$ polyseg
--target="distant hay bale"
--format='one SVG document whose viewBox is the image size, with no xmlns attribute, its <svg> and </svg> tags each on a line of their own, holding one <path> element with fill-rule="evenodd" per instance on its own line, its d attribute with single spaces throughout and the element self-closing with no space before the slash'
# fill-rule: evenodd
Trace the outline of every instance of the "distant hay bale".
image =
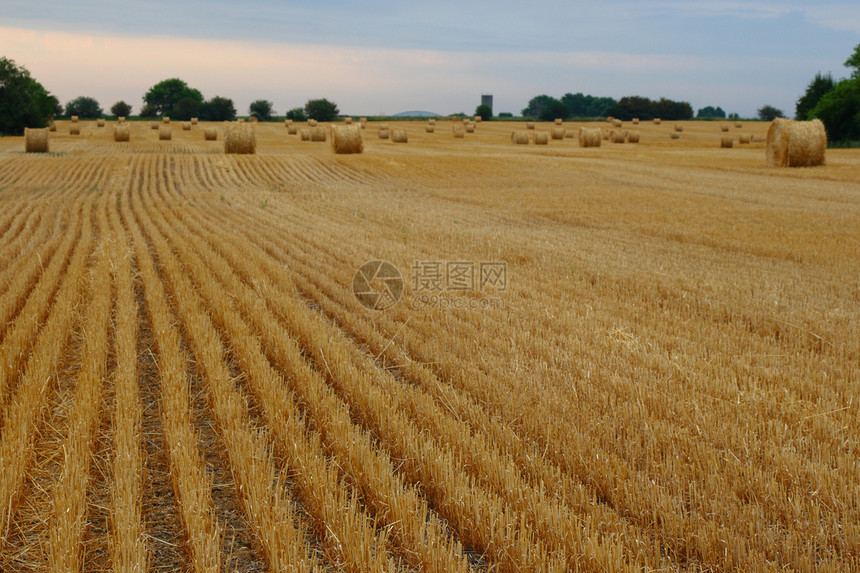
<svg viewBox="0 0 860 573">
<path fill-rule="evenodd" d="M 539 145 L 547 145 L 549 140 L 549 133 L 546 131 L 535 131 L 533 138 L 534 144 Z"/>
<path fill-rule="evenodd" d="M 165 124 L 170 124 L 170 117 L 166 116 L 165 115 L 162 119 L 162 123 Z"/>
<path fill-rule="evenodd" d="M 172 128 L 168 125 L 160 125 L 158 132 L 158 139 L 162 141 L 172 140 Z"/>
<path fill-rule="evenodd" d="M 160 124 L 157 122 L 153 121 L 152 123 L 151 121 L 150 127 L 152 130 L 156 130 L 158 129 Z"/>
<path fill-rule="evenodd" d="M 204 131 L 204 139 L 208 141 L 213 141 L 217 140 L 217 130 L 213 127 L 207 127 Z"/>
<path fill-rule="evenodd" d="M 224 150 L 226 154 L 256 154 L 256 140 L 255 129 L 253 125 L 236 122 L 226 122 L 224 129 Z"/>
<path fill-rule="evenodd" d="M 738 140 L 739 144 L 749 144 L 750 142 L 750 135 L 748 134 L 740 134 Z"/>
<path fill-rule="evenodd" d="M 534 130 L 535 128 L 535 123 L 533 122 L 527 122 L 526 124 L 526 128 L 529 130 Z"/>
<path fill-rule="evenodd" d="M 57 131 L 57 127 L 56 124 L 52 123 L 51 123 L 48 129 L 49 129 L 50 132 L 55 132 Z"/>
<path fill-rule="evenodd" d="M 378 130 L 378 138 L 386 140 L 389 139 L 389 130 L 388 128 L 384 126 L 380 126 Z"/>
<path fill-rule="evenodd" d="M 69 130 L 70 135 L 80 135 L 81 132 L 79 124 L 72 124 L 70 127 L 70 132 Z"/>
<path fill-rule="evenodd" d="M 564 138 L 565 132 L 564 128 L 558 127 L 556 128 L 552 128 L 551 133 L 551 138 L 554 140 L 563 140 Z"/>
<path fill-rule="evenodd" d="M 661 123 L 661 119 L 659 118 L 654 118 L 653 120 L 653 124 L 656 125 L 660 125 Z"/>
<path fill-rule="evenodd" d="M 365 129 L 366 127 L 367 121 L 368 121 L 366 117 L 362 117 L 359 121 L 361 129 Z"/>
<path fill-rule="evenodd" d="M 555 118 L 554 123 L 556 126 L 560 126 L 564 123 L 563 122 L 562 118 Z"/>
<path fill-rule="evenodd" d="M 475 124 L 470 122 L 471 123 L 468 123 L 464 124 L 465 131 L 468 133 L 474 133 L 475 131 Z"/>
<path fill-rule="evenodd" d="M 114 142 L 130 142 L 130 126 L 122 124 L 115 126 L 114 131 Z"/>
<path fill-rule="evenodd" d="M 683 132 L 683 126 L 679 125 L 680 124 L 675 124 L 674 129 L 675 132 Z"/>
<path fill-rule="evenodd" d="M 78 123 L 79 119 L 77 115 L 74 115 L 70 117 L 70 121 L 73 123 Z"/>
<path fill-rule="evenodd" d="M 355 154 L 362 153 L 364 149 L 360 126 L 346 125 L 344 126 L 332 126 L 331 131 L 331 147 L 335 154 Z"/>
<path fill-rule="evenodd" d="M 253 123 L 257 123 L 258 121 L 258 117 L 253 115 L 249 117 L 249 122 Z"/>
<path fill-rule="evenodd" d="M 627 135 L 627 139 L 628 143 L 639 143 L 640 139 L 640 132 L 637 130 L 630 130 Z"/>
<path fill-rule="evenodd" d="M 290 135 L 293 135 L 297 134 L 298 130 L 296 125 L 291 125 L 287 128 L 289 136 Z"/>
<path fill-rule="evenodd" d="M 126 123 L 126 117 L 122 116 L 118 117 L 118 123 L 120 124 L 122 124 Z"/>
<path fill-rule="evenodd" d="M 49 151 L 49 128 L 25 128 L 25 153 L 45 153 Z"/>
<path fill-rule="evenodd" d="M 183 131 L 190 131 L 191 129 L 191 123 L 189 122 L 183 122 L 182 127 Z"/>
<path fill-rule="evenodd" d="M 618 128 L 622 127 L 623 124 L 621 120 L 615 119 L 612 123 L 613 127 Z"/>
<path fill-rule="evenodd" d="M 639 125 L 640 121 L 639 118 L 633 118 L 632 121 L 633 125 Z"/>
<path fill-rule="evenodd" d="M 97 120 L 97 127 L 105 127 L 105 119 L 101 118 Z"/>
<path fill-rule="evenodd" d="M 463 117 L 459 116 L 456 115 L 452 117 L 452 121 L 458 123 L 463 121 Z"/>
<path fill-rule="evenodd" d="M 721 138 L 721 148 L 733 148 L 734 138 L 730 136 L 725 136 Z"/>
<path fill-rule="evenodd" d="M 435 126 L 436 124 L 436 120 L 434 119 L 429 119 L 428 122 L 429 125 Z"/>
<path fill-rule="evenodd" d="M 198 118 L 194 117 L 193 116 L 190 120 L 191 124 L 194 125 L 198 125 Z"/>
<path fill-rule="evenodd" d="M 670 138 L 674 140 L 680 138 L 680 134 L 676 132 L 671 132 L 670 134 Z"/>
<path fill-rule="evenodd" d="M 237 118 L 236 121 L 236 123 L 244 123 L 244 118 Z"/>
<path fill-rule="evenodd" d="M 579 141 L 580 147 L 600 147 L 602 142 L 602 130 L 598 128 L 581 128 L 579 134 Z"/>
<path fill-rule="evenodd" d="M 572 129 L 564 129 L 564 138 L 567 139 L 572 139 L 577 138 L 578 135 L 576 130 Z"/>
<path fill-rule="evenodd" d="M 435 127 L 434 125 L 427 125 L 425 128 L 426 132 L 429 133 L 434 133 Z"/>
<path fill-rule="evenodd" d="M 308 119 L 307 123 L 308 127 L 316 127 L 318 124 L 316 120 L 314 119 Z"/>
<path fill-rule="evenodd" d="M 350 125 L 354 122 L 353 121 L 352 117 L 348 116 L 346 118 L 345 116 L 344 122 L 346 125 Z"/>
<path fill-rule="evenodd" d="M 477 114 L 474 118 L 474 122 L 479 123 L 483 122 L 482 121 L 482 116 L 478 115 Z"/>
<path fill-rule="evenodd" d="M 310 129 L 308 128 L 302 128 L 300 132 L 300 137 L 301 141 L 310 141 Z"/>
<path fill-rule="evenodd" d="M 614 123 L 615 118 L 611 116 L 609 116 L 606 118 L 606 122 L 611 124 Z"/>
<path fill-rule="evenodd" d="M 827 135 L 823 123 L 818 119 L 810 121 L 798 121 L 783 119 L 776 119 L 771 125 L 767 134 L 767 143 L 766 154 L 768 167 L 806 167 L 824 165 L 827 142 Z"/>
<path fill-rule="evenodd" d="M 529 132 L 526 130 L 514 130 L 511 135 L 511 143 L 519 145 L 525 145 L 529 143 Z"/>
<path fill-rule="evenodd" d="M 611 130 L 609 139 L 613 143 L 625 143 L 625 136 L 623 130 Z"/>
<path fill-rule="evenodd" d="M 729 125 L 724 123 L 722 124 L 721 124 L 720 128 L 722 132 L 728 132 L 729 130 Z"/>
<path fill-rule="evenodd" d="M 742 123 L 740 122 L 736 122 L 735 124 L 735 128 L 740 129 L 742 128 Z"/>
<path fill-rule="evenodd" d="M 454 124 L 453 129 L 454 138 L 461 138 L 459 139 L 465 138 L 465 131 L 463 127 L 459 125 L 455 125 Z M 432 128 L 434 126 L 427 126 Z"/>
<path fill-rule="evenodd" d="M 401 128 L 395 128 L 391 130 L 391 140 L 396 143 L 408 143 L 408 136 L 406 130 Z"/>
<path fill-rule="evenodd" d="M 291 119 L 286 119 L 284 123 L 285 123 L 285 127 L 288 128 L 293 125 L 293 120 Z"/>
<path fill-rule="evenodd" d="M 316 126 L 309 128 L 309 141 L 314 142 L 325 142 L 327 138 L 326 129 L 322 126 Z"/>
</svg>

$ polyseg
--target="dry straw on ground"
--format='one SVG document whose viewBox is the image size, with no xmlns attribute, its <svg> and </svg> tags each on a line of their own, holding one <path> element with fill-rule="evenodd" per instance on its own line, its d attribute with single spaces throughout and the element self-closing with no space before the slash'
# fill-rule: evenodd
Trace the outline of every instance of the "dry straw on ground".
<svg viewBox="0 0 860 573">
<path fill-rule="evenodd" d="M 331 147 L 335 154 L 353 154 L 362 153 L 364 149 L 360 126 L 346 125 L 344 126 L 332 126 L 331 131 Z"/>
<path fill-rule="evenodd" d="M 225 124 L 224 133 L 224 149 L 226 154 L 256 154 L 256 137 L 254 125 L 239 123 L 240 122 L 232 123 L 229 122 Z"/>
<path fill-rule="evenodd" d="M 539 145 L 547 145 L 549 141 L 549 133 L 546 131 L 535 131 L 533 138 L 534 144 Z"/>
<path fill-rule="evenodd" d="M 406 130 L 401 128 L 395 128 L 391 130 L 391 140 L 396 143 L 408 143 L 408 136 Z"/>
<path fill-rule="evenodd" d="M 514 130 L 511 135 L 511 141 L 513 144 L 524 145 L 529 143 L 529 135 L 528 131 L 522 130 Z"/>
<path fill-rule="evenodd" d="M 732 148 L 734 143 L 734 141 L 733 137 L 729 136 L 725 136 L 721 138 L 721 148 Z"/>
<path fill-rule="evenodd" d="M 637 130 L 632 130 L 628 132 L 627 139 L 628 143 L 639 143 L 640 139 L 640 132 Z"/>
<path fill-rule="evenodd" d="M 217 130 L 213 127 L 207 127 L 204 132 L 204 139 L 208 141 L 213 141 L 217 140 Z"/>
<path fill-rule="evenodd" d="M 168 125 L 160 125 L 158 131 L 158 139 L 162 141 L 172 140 L 172 128 Z"/>
<path fill-rule="evenodd" d="M 28 153 L 43 153 L 49 151 L 49 133 L 48 128 L 25 128 L 25 151 Z"/>
<path fill-rule="evenodd" d="M 130 126 L 123 124 L 121 124 L 114 127 L 114 142 L 126 142 L 130 141 Z"/>
<path fill-rule="evenodd" d="M 564 139 L 564 136 L 565 132 L 564 128 L 557 127 L 551 129 L 551 138 L 554 140 L 560 140 Z"/>
<path fill-rule="evenodd" d="M 768 166 L 779 167 L 804 167 L 824 165 L 827 142 L 826 129 L 820 120 L 806 121 L 796 121 L 785 119 L 776 119 L 771 125 L 767 134 L 767 143 L 766 154 Z"/>
</svg>

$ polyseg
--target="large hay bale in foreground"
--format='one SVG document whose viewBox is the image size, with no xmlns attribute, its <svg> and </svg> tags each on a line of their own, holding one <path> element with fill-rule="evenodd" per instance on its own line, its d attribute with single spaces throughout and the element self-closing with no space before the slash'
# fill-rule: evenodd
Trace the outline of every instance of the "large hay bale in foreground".
<svg viewBox="0 0 860 573">
<path fill-rule="evenodd" d="M 640 139 L 640 132 L 637 130 L 630 130 L 627 135 L 627 139 L 628 143 L 639 143 Z"/>
<path fill-rule="evenodd" d="M 563 140 L 565 132 L 564 128 L 558 127 L 551 129 L 551 138 L 554 140 Z"/>
<path fill-rule="evenodd" d="M 408 143 L 408 135 L 405 129 L 399 128 L 395 128 L 391 130 L 391 140 L 396 143 Z"/>
<path fill-rule="evenodd" d="M 362 153 L 364 149 L 360 126 L 345 125 L 343 126 L 332 126 L 331 135 L 331 147 L 335 154 L 353 154 Z"/>
<path fill-rule="evenodd" d="M 733 146 L 734 141 L 733 137 L 729 136 L 725 136 L 721 138 L 721 148 L 732 148 Z"/>
<path fill-rule="evenodd" d="M 81 132 L 80 125 L 76 123 L 70 126 L 70 130 L 69 131 L 70 135 L 80 135 Z"/>
<path fill-rule="evenodd" d="M 549 141 L 549 133 L 546 131 L 535 131 L 533 138 L 534 144 L 539 145 L 547 145 Z"/>
<path fill-rule="evenodd" d="M 213 127 L 207 127 L 204 131 L 204 139 L 208 141 L 213 141 L 217 140 L 217 130 Z"/>
<path fill-rule="evenodd" d="M 158 139 L 161 141 L 167 141 L 172 139 L 172 128 L 168 125 L 164 124 L 159 126 L 158 135 Z"/>
<path fill-rule="evenodd" d="M 224 150 L 226 154 L 256 154 L 256 137 L 254 125 L 236 122 L 226 122 L 224 129 Z"/>
<path fill-rule="evenodd" d="M 130 142 L 130 126 L 122 124 L 115 126 L 114 131 L 114 142 Z"/>
<path fill-rule="evenodd" d="M 458 138 L 462 139 L 465 138 L 465 131 L 462 126 L 458 125 L 454 125 L 453 128 L 453 132 L 454 138 Z M 428 127 L 432 127 L 434 126 L 430 126 Z"/>
<path fill-rule="evenodd" d="M 511 135 L 511 143 L 519 145 L 524 145 L 529 143 L 529 135 L 528 131 L 524 130 L 514 130 Z"/>
<path fill-rule="evenodd" d="M 818 119 L 810 121 L 797 121 L 785 119 L 775 119 L 768 131 L 766 153 L 768 167 L 806 167 L 824 165 L 827 142 L 826 130 L 822 122 Z"/>
<path fill-rule="evenodd" d="M 45 153 L 49 151 L 49 132 L 48 128 L 25 128 L 25 153 Z"/>
</svg>

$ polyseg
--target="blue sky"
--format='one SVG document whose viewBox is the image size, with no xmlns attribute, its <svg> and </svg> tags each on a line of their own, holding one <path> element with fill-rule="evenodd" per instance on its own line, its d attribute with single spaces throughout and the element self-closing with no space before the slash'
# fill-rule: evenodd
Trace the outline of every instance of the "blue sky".
<svg viewBox="0 0 860 573">
<path fill-rule="evenodd" d="M 272 100 L 279 114 L 314 97 L 329 97 L 347 114 L 377 114 L 423 109 L 440 113 L 473 112 L 483 92 L 495 95 L 495 111 L 519 112 L 532 96 L 544 93 L 558 97 L 569 91 L 618 98 L 630 94 L 686 100 L 696 109 L 712 104 L 748 117 L 766 103 L 790 113 L 809 80 L 819 71 L 847 75 L 842 64 L 860 41 L 860 7 L 856 2 L 612 1 L 598 3 L 574 1 L 488 2 L 439 0 L 425 9 L 416 3 L 378 0 L 364 2 L 251 0 L 243 3 L 219 0 L 77 1 L 0 0 L 0 55 L 15 59 L 64 102 L 79 95 L 95 96 L 105 108 L 121 98 L 138 109 L 145 89 L 161 79 L 179 76 L 208 96 L 231 96 L 242 114 L 253 99 Z"/>
</svg>

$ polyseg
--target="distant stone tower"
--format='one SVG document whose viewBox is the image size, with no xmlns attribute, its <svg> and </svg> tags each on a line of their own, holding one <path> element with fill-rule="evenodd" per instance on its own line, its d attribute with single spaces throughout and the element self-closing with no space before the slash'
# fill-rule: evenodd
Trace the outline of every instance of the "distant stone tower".
<svg viewBox="0 0 860 573">
<path fill-rule="evenodd" d="M 490 108 L 491 112 L 491 116 L 492 115 L 493 105 L 493 95 L 482 95 L 481 98 L 481 105 L 484 105 Z"/>
</svg>

